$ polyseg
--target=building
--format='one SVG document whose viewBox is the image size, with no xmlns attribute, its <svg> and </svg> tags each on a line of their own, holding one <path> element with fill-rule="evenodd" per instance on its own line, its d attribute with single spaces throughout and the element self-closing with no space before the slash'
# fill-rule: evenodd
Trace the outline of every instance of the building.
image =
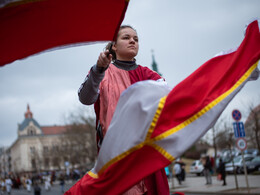
<svg viewBox="0 0 260 195">
<path fill-rule="evenodd" d="M 40 126 L 38 122 L 33 118 L 33 114 L 30 110 L 29 104 L 25 113 L 25 118 L 21 124 L 18 124 L 18 128 L 17 133 L 18 136 L 14 143 L 9 147 L 11 159 L 11 170 L 16 173 L 25 172 L 31 172 L 43 170 L 51 170 L 56 168 L 47 163 L 48 159 L 44 159 L 43 155 L 45 151 L 46 151 L 52 147 L 57 147 L 57 143 L 59 143 L 59 138 L 66 130 L 66 126 Z"/>
<path fill-rule="evenodd" d="M 89 127 L 83 124 L 83 125 L 52 126 L 42 126 L 33 118 L 33 114 L 30 109 L 29 105 L 27 105 L 27 110 L 24 115 L 25 117 L 22 123 L 18 124 L 17 138 L 9 148 L 2 151 L 2 156 L 0 153 L 0 164 L 2 168 L 1 175 L 7 172 L 20 173 L 28 173 L 58 170 L 64 170 L 70 168 L 78 168 L 80 165 L 93 164 L 91 157 L 97 154 L 85 148 L 90 146 L 91 140 L 89 139 L 95 140 L 89 134 L 85 129 Z M 69 136 L 68 138 L 68 131 L 70 136 L 73 135 L 73 140 L 77 136 L 84 140 L 79 143 L 78 138 L 75 144 Z M 77 135 L 76 131 L 81 128 L 81 133 Z M 75 161 L 75 155 L 79 156 Z M 86 155 L 81 156 L 85 151 Z"/>
<path fill-rule="evenodd" d="M 0 171 L 1 175 L 0 173 L 0 179 L 1 177 L 3 178 L 8 175 L 8 174 L 11 170 L 11 159 L 10 152 L 9 148 L 5 147 L 1 147 L 0 150 Z"/>
</svg>

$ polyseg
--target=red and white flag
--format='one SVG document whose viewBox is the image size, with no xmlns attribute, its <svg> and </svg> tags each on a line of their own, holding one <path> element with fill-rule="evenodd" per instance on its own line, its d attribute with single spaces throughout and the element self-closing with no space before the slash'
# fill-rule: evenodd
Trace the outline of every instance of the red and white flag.
<svg viewBox="0 0 260 195">
<path fill-rule="evenodd" d="M 217 56 L 209 60 L 172 90 L 166 85 L 162 83 L 154 81 L 146 81 L 138 82 L 127 89 L 123 92 L 120 98 L 110 126 L 102 144 L 97 161 L 93 169 L 89 172 L 69 190 L 64 194 L 69 195 L 73 194 L 77 195 L 84 194 L 98 195 L 103 194 L 112 195 L 121 194 L 143 178 L 168 165 L 183 153 L 207 132 L 214 124 L 220 115 L 231 100 L 238 93 L 248 80 L 254 78 L 258 78 L 259 72 L 257 67 L 257 63 L 260 58 L 260 35 L 258 22 L 254 20 L 247 28 L 245 37 L 242 43 L 235 51 Z"/>
<path fill-rule="evenodd" d="M 128 0 L 42 0 L 25 0 L 15 1 L 10 0 L 8 1 L 0 1 L 0 66 L 10 63 L 16 60 L 21 59 L 40 52 L 54 48 L 82 44 L 88 42 L 113 40 L 123 20 L 128 4 Z"/>
</svg>

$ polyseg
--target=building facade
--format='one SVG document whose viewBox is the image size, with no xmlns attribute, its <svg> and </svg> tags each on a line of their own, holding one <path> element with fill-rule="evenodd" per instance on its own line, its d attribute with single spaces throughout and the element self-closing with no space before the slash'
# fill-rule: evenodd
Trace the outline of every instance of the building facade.
<svg viewBox="0 0 260 195">
<path fill-rule="evenodd" d="M 38 122 L 33 118 L 33 114 L 30 110 L 29 104 L 25 113 L 25 118 L 21 124 L 18 124 L 18 128 L 17 133 L 18 136 L 14 143 L 9 147 L 11 159 L 11 168 L 12 172 L 18 173 L 25 172 L 32 172 L 46 170 L 53 170 L 56 168 L 50 164 L 46 163 L 47 155 L 45 158 L 44 152 L 50 148 L 54 147 L 58 147 L 59 140 L 60 138 L 66 130 L 66 126 L 40 126 Z M 62 161 L 60 166 L 62 169 Z"/>
<path fill-rule="evenodd" d="M 33 118 L 33 114 L 30 109 L 29 105 L 27 105 L 27 110 L 24 115 L 25 117 L 22 123 L 18 124 L 17 134 L 17 138 L 9 148 L 2 148 L 0 151 L 0 172 L 2 176 L 11 173 L 31 173 L 49 171 L 71 169 L 78 168 L 88 164 L 91 166 L 93 165 L 93 156 L 97 154 L 93 149 L 93 137 L 89 136 L 88 126 L 86 125 L 49 126 L 40 126 L 38 122 Z M 77 141 L 81 139 L 81 142 Z"/>
<path fill-rule="evenodd" d="M 2 176 L 2 178 L 10 172 L 11 172 L 11 157 L 9 148 L 5 147 L 1 147 L 0 150 L 0 179 Z"/>
</svg>

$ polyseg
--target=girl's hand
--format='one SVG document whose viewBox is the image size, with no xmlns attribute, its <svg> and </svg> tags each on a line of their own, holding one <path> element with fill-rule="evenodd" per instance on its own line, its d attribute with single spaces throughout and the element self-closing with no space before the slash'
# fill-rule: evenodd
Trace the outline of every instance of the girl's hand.
<svg viewBox="0 0 260 195">
<path fill-rule="evenodd" d="M 112 60 L 112 56 L 109 52 L 109 50 L 107 50 L 105 51 L 100 53 L 100 54 L 97 61 L 97 66 L 101 68 L 102 67 L 106 68 L 110 64 Z"/>
</svg>

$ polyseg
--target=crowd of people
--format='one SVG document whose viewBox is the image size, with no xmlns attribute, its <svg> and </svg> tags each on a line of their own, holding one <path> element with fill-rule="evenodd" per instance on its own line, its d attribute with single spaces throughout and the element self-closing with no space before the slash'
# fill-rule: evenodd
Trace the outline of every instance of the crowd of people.
<svg viewBox="0 0 260 195">
<path fill-rule="evenodd" d="M 18 189 L 23 188 L 28 190 L 26 191 L 31 191 L 32 180 L 31 177 L 27 176 L 15 176 L 11 174 L 9 174 L 6 176 L 1 178 L 1 194 L 3 194 L 6 190 L 7 194 L 11 194 L 12 188 Z"/>
<path fill-rule="evenodd" d="M 63 172 L 55 172 L 55 171 L 36 174 L 19 174 L 21 175 L 10 173 L 5 176 L 0 177 L 0 189 L 1 195 L 6 194 L 11 194 L 13 188 L 14 189 L 18 189 L 16 190 L 22 189 L 26 190 L 28 192 L 34 192 L 34 195 L 41 195 L 42 190 L 46 191 L 50 191 L 55 181 L 57 183 L 56 184 L 60 185 L 61 190 L 59 190 L 63 193 L 65 192 L 65 188 L 64 188 L 66 180 L 70 180 L 75 181 L 82 177 L 85 172 L 86 171 L 80 171 L 76 169 L 71 171 L 69 171 L 67 175 Z"/>
</svg>

